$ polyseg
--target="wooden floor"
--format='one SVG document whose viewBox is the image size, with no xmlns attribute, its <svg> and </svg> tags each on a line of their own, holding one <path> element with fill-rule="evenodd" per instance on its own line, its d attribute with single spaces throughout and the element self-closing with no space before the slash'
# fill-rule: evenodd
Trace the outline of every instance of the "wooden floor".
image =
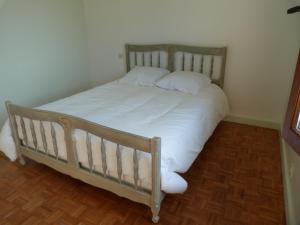
<svg viewBox="0 0 300 225">
<path fill-rule="evenodd" d="M 190 170 L 184 176 L 190 184 L 186 193 L 182 195 L 167 195 L 162 205 L 160 224 L 171 225 L 270 225 L 285 224 L 285 220 L 281 172 L 279 134 L 273 130 L 223 122 L 219 126 Z M 127 200 L 110 193 L 85 184 L 32 161 L 25 168 L 0 156 L 0 224 L 22 224 L 26 225 L 43 224 L 88 224 L 115 225 L 119 224 L 134 225 L 152 224 L 150 220 L 151 216 L 150 210 L 145 206 Z"/>
</svg>

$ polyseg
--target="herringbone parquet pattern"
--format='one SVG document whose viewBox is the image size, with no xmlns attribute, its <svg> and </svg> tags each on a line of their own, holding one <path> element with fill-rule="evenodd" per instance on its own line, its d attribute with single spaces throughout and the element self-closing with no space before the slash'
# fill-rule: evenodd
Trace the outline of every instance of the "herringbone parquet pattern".
<svg viewBox="0 0 300 225">
<path fill-rule="evenodd" d="M 283 193 L 282 187 L 279 138 L 278 131 L 225 122 L 222 122 L 219 126 L 190 170 L 184 176 L 189 182 L 188 191 L 182 195 L 167 195 L 162 205 L 160 224 L 171 225 L 273 225 L 285 224 L 284 219 Z M 25 225 L 44 224 L 58 224 L 115 225 L 119 224 L 134 225 L 152 224 L 150 211 L 147 207 L 119 197 L 106 191 L 87 185 L 39 164 L 30 161 L 24 168 L 17 163 L 12 163 L 0 156 L 0 224 L 21 224 Z"/>
</svg>

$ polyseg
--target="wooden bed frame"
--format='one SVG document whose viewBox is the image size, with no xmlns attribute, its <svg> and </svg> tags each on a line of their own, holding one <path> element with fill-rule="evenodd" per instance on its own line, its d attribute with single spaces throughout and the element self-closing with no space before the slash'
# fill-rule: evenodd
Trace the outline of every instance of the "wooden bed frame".
<svg viewBox="0 0 300 225">
<path fill-rule="evenodd" d="M 159 220 L 159 216 L 160 207 L 164 194 L 161 190 L 161 141 L 159 137 L 147 138 L 124 132 L 87 121 L 83 119 L 60 113 L 28 108 L 15 105 L 8 101 L 6 104 L 13 136 L 19 158 L 19 162 L 23 165 L 27 164 L 24 158 L 28 158 L 48 166 L 60 172 L 94 186 L 113 192 L 118 195 L 146 205 L 150 207 L 153 215 L 152 220 L 156 224 Z M 166 67 L 171 71 L 175 71 L 175 56 L 176 52 L 183 52 L 182 57 L 182 70 L 194 70 L 194 55 L 198 55 L 201 59 L 200 66 L 200 72 L 203 72 L 204 56 L 210 56 L 210 66 L 207 75 L 212 77 L 214 68 L 214 57 L 218 56 L 222 58 L 219 77 L 212 81 L 223 88 L 226 56 L 226 48 L 219 48 L 199 47 L 163 44 L 157 45 L 132 45 L 128 44 L 126 47 L 126 56 L 127 72 L 135 65 L 147 65 L 144 61 L 144 54 L 151 54 L 151 61 L 149 66 L 162 67 L 159 56 L 164 51 L 167 55 L 167 62 Z M 152 189 L 148 191 L 138 186 L 138 175 L 137 150 L 150 153 L 152 161 Z M 134 181 L 134 185 L 122 181 L 122 165 L 121 152 L 119 145 L 126 146 L 134 149 L 133 159 Z M 87 149 L 89 169 L 83 168 L 78 161 L 76 146 L 72 132 L 77 129 L 85 131 L 87 135 Z M 107 169 L 105 147 L 103 143 L 103 139 L 108 140 L 117 144 L 116 156 L 117 160 L 118 179 L 105 174 Z M 94 135 L 101 138 L 101 149 L 103 173 L 94 172 L 90 135 Z M 58 149 L 54 124 L 60 124 L 64 131 L 67 154 L 67 160 L 63 160 L 58 157 Z M 49 154 L 47 146 L 47 142 L 44 127 L 42 122 L 50 122 L 52 141 L 55 155 Z M 42 137 L 43 146 L 45 151 L 42 151 L 37 148 L 37 138 L 34 123 L 39 122 L 40 126 L 40 137 Z M 29 147 L 28 142 L 24 118 L 29 119 L 31 137 L 35 148 Z M 190 68 L 185 68 L 185 54 L 189 54 L 192 59 Z M 155 66 L 152 60 L 152 52 L 158 53 L 158 62 Z M 17 118 L 20 117 L 20 124 L 23 138 L 21 140 L 18 129 Z M 137 56 L 142 54 L 143 61 L 138 63 Z"/>
</svg>

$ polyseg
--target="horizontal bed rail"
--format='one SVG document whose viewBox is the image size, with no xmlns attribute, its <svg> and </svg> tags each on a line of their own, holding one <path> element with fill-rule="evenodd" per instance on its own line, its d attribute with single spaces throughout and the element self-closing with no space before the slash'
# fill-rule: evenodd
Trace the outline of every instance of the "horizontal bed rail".
<svg viewBox="0 0 300 225">
<path fill-rule="evenodd" d="M 107 127 L 79 118 L 73 116 L 60 113 L 28 108 L 12 104 L 8 102 L 9 110 L 10 114 L 20 116 L 31 120 L 42 121 L 49 121 L 54 122 L 59 124 L 63 127 L 67 127 L 71 129 L 81 129 L 86 131 L 97 136 L 102 137 L 110 141 L 126 146 L 148 152 L 151 152 L 150 143 L 151 145 L 151 139 L 141 136 L 133 134 Z"/>
<path fill-rule="evenodd" d="M 56 170 L 92 185 L 108 190 L 137 202 L 145 204 L 151 207 L 153 218 L 153 222 L 158 222 L 159 218 L 158 215 L 163 194 L 161 191 L 161 158 L 160 154 L 161 148 L 160 137 L 148 138 L 125 132 L 104 126 L 79 118 L 61 113 L 23 107 L 15 105 L 8 101 L 6 105 L 9 116 L 10 124 L 19 159 L 21 164 L 25 164 L 24 156 L 50 167 Z M 138 185 L 139 175 L 139 169 L 137 151 L 142 151 L 151 155 L 151 164 L 152 168 L 151 181 L 151 190 L 146 190 Z M 133 164 L 132 168 L 134 176 L 134 185 L 122 180 L 122 163 L 128 163 L 122 161 L 122 150 L 120 146 L 125 146 L 133 149 L 132 160 Z M 112 142 L 116 144 L 117 177 L 110 176 L 107 172 L 107 159 L 104 140 Z M 86 145 L 88 165 L 85 169 L 78 160 L 78 151 L 74 134 L 75 130 L 79 130 L 85 132 Z M 93 135 L 101 139 L 101 143 L 100 147 L 101 155 L 102 173 L 98 173 L 94 168 L 95 159 L 93 155 L 91 136 Z M 66 148 L 66 159 L 62 159 L 59 155 L 59 147 L 57 139 L 56 126 L 58 125 L 62 127 L 64 134 L 64 140 Z M 51 154 L 49 149 L 49 139 L 47 142 L 45 123 L 48 123 L 51 135 L 51 144 L 53 148 L 53 153 Z M 42 149 L 38 148 L 38 136 L 41 137 Z"/>
</svg>

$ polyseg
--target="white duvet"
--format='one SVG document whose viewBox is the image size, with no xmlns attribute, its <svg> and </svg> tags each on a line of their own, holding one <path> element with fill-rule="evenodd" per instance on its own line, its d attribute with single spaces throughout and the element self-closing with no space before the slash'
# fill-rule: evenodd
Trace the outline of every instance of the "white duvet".
<svg viewBox="0 0 300 225">
<path fill-rule="evenodd" d="M 200 153 L 205 143 L 213 132 L 217 125 L 224 117 L 228 110 L 227 100 L 223 91 L 217 85 L 211 85 L 203 90 L 197 95 L 186 94 L 176 91 L 169 91 L 155 87 L 146 87 L 123 84 L 115 81 L 72 96 L 40 107 L 40 109 L 59 112 L 79 117 L 105 126 L 151 138 L 155 136 L 161 137 L 161 172 L 162 190 L 167 193 L 183 193 L 187 187 L 187 183 L 178 173 L 186 172 Z M 8 121 L 7 121 L 2 129 L 0 136 L 0 148 L 6 156 L 15 161 L 17 156 Z M 145 188 L 151 188 L 151 164 L 150 157 L 139 152 L 139 185 Z M 134 183 L 132 164 L 132 150 L 123 146 L 122 157 L 122 166 L 123 172 L 122 179 Z M 115 143 L 105 141 L 106 146 L 108 173 L 112 176 L 117 177 Z M 75 133 L 79 160 L 84 166 L 88 166 L 85 134 L 79 130 Z M 102 172 L 100 145 L 100 139 L 92 136 L 92 150 L 95 170 Z M 66 159 L 66 155 L 63 130 L 57 125 L 56 128 L 60 158 Z M 44 123 L 49 151 L 53 153 L 49 124 Z M 38 149 L 43 150 L 41 136 L 38 134 Z M 30 134 L 29 124 L 26 123 L 26 131 Z M 39 126 L 35 124 L 35 129 L 39 130 Z M 29 145 L 33 144 L 29 136 Z"/>
</svg>

